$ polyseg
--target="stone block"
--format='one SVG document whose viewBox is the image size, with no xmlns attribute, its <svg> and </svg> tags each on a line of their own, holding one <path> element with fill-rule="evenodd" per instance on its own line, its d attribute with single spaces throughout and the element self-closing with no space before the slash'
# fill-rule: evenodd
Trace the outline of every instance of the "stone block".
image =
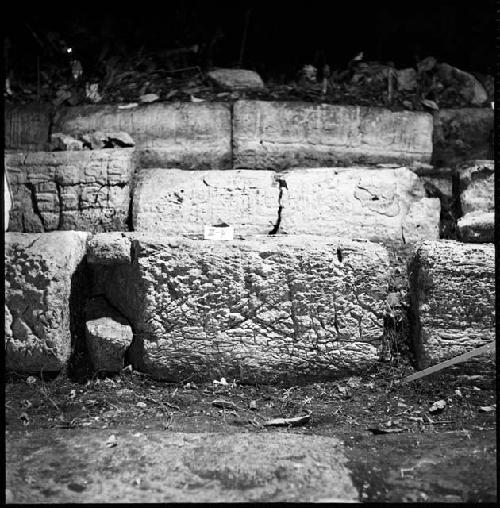
<svg viewBox="0 0 500 508">
<path fill-rule="evenodd" d="M 129 352 L 134 367 L 160 379 L 175 381 L 187 378 L 207 381 L 221 378 L 274 383 L 278 380 L 311 379 L 327 379 L 365 370 L 377 363 L 382 343 L 383 327 L 389 276 L 387 251 L 384 247 L 370 243 L 312 236 L 276 237 L 265 236 L 248 240 L 223 242 L 161 237 L 154 235 L 133 233 L 133 264 L 104 267 L 95 273 L 100 292 L 128 319 L 136 335 Z"/>
<path fill-rule="evenodd" d="M 203 235 L 204 225 L 211 225 L 224 222 L 234 227 L 235 235 L 267 234 L 273 229 L 278 218 L 279 188 L 274 179 L 274 172 L 268 171 L 236 170 L 189 171 L 174 169 L 146 169 L 138 172 L 137 179 L 133 194 L 133 231 L 145 231 L 168 235 Z"/>
<path fill-rule="evenodd" d="M 432 160 L 434 165 L 454 167 L 465 161 L 473 159 L 493 159 L 494 140 L 493 136 L 494 128 L 494 110 L 487 108 L 462 108 L 460 109 L 442 109 L 434 115 L 434 132 L 433 136 L 434 148 Z"/>
<path fill-rule="evenodd" d="M 115 231 L 128 230 L 127 222 L 129 217 L 130 183 L 135 166 L 132 149 L 111 149 L 94 151 L 38 152 L 23 154 L 6 154 L 5 165 L 13 196 L 13 204 L 10 214 L 9 231 L 26 232 L 38 232 L 58 230 Z"/>
<path fill-rule="evenodd" d="M 494 212 L 487 212 L 478 211 L 474 212 L 471 212 L 460 218 L 457 222 L 457 226 L 459 234 L 459 238 L 466 243 L 493 243 L 495 229 Z"/>
<path fill-rule="evenodd" d="M 24 373 L 57 372 L 65 367 L 71 354 L 74 311 L 71 307 L 72 280 L 85 255 L 87 233 L 79 232 L 55 232 L 44 234 L 6 233 L 5 238 L 5 332 L 6 370 Z"/>
<path fill-rule="evenodd" d="M 87 246 L 87 261 L 91 264 L 111 265 L 118 264 L 126 264 L 131 263 L 131 240 L 123 233 L 100 233 L 89 236 Z"/>
<path fill-rule="evenodd" d="M 142 105 L 131 109 L 120 109 L 120 105 L 93 105 L 70 107 L 58 110 L 54 122 L 54 130 L 75 136 L 90 134 L 97 131 L 109 132 L 114 131 L 124 132 L 130 135 L 135 142 L 141 167 L 176 167 L 186 169 L 223 169 L 231 167 L 231 113 L 229 105 L 225 104 L 203 102 L 205 103 L 162 103 Z"/>
<path fill-rule="evenodd" d="M 384 109 L 355 106 L 341 106 L 322 104 L 250 101 L 237 101 L 233 109 L 233 168 L 282 169 L 290 167 L 344 166 L 363 164 L 395 162 L 404 164 L 416 161 L 429 162 L 432 152 L 432 138 L 433 120 L 430 114 L 405 111 L 393 112 Z"/>
<path fill-rule="evenodd" d="M 49 127 L 51 119 L 51 115 L 50 106 L 34 104 L 26 105 L 13 105 L 5 104 L 4 129 L 5 150 L 34 151 L 48 150 L 49 144 Z"/>
<path fill-rule="evenodd" d="M 133 339 L 133 332 L 127 320 L 107 303 L 103 297 L 93 299 L 88 303 L 86 311 L 87 316 L 86 327 L 86 343 L 90 358 L 93 366 L 96 371 L 109 373 L 118 372 L 124 367 L 124 359 L 125 353 L 131 344 Z"/>
<path fill-rule="evenodd" d="M 284 173 L 279 177 L 282 181 L 282 206 L 280 226 L 280 232 L 291 234 L 313 234 L 327 236 L 343 236 L 353 239 L 365 239 L 395 244 L 414 241 L 425 238 L 439 239 L 440 201 L 436 198 L 426 198 L 423 184 L 415 174 L 406 168 L 390 169 L 346 168 L 309 168 L 307 169 L 294 169 Z"/>
<path fill-rule="evenodd" d="M 417 246 L 410 265 L 410 317 L 412 341 L 418 367 L 421 369 L 467 352 L 495 340 L 495 251 L 493 245 L 466 244 L 449 240 L 426 241 Z"/>
<path fill-rule="evenodd" d="M 261 77 L 254 71 L 241 69 L 217 69 L 208 72 L 207 75 L 215 84 L 224 89 L 233 90 L 251 90 L 264 88 L 264 84 Z"/>
<path fill-rule="evenodd" d="M 483 211 L 485 212 L 494 211 L 494 161 L 487 160 L 481 161 L 477 160 L 469 163 L 460 168 L 459 172 L 460 182 L 460 200 L 463 214 L 476 211 Z"/>
</svg>

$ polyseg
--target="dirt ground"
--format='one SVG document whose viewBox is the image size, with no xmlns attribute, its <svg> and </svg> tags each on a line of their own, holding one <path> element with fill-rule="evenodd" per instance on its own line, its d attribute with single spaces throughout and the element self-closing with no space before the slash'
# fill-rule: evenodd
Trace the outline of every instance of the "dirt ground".
<svg viewBox="0 0 500 508">
<path fill-rule="evenodd" d="M 67 502 L 185 500 L 193 501 L 220 500 L 249 501 L 346 499 L 347 486 L 340 494 L 328 484 L 329 475 L 338 474 L 344 466 L 326 451 L 340 443 L 338 453 L 346 459 L 345 465 L 359 502 L 496 502 L 496 397 L 495 366 L 493 358 L 454 366 L 406 385 L 398 381 L 412 372 L 411 367 L 383 364 L 373 372 L 336 381 L 297 386 L 264 386 L 242 385 L 232 379 L 196 384 L 187 380 L 177 384 L 161 383 L 129 369 L 114 377 L 75 381 L 62 377 L 45 381 L 37 377 L 9 378 L 6 386 L 7 502 Z M 187 481 L 167 491 L 152 476 L 157 469 L 152 456 L 164 447 L 161 443 L 166 439 L 185 439 L 186 434 L 201 441 L 194 456 L 210 449 L 219 450 L 226 458 L 205 467 L 214 478 L 186 492 Z M 278 442 L 295 450 L 286 457 L 296 457 L 298 448 L 305 450 L 306 481 L 297 481 L 292 460 L 282 465 L 285 484 L 261 490 L 262 484 L 248 486 L 241 480 L 265 469 L 266 461 L 277 462 L 263 441 L 260 445 L 263 453 L 251 454 L 253 440 L 237 445 L 242 435 Z M 114 466 L 129 489 L 125 490 L 110 482 L 106 491 L 106 472 L 110 465 L 108 457 L 114 457 Z M 150 457 L 152 462 L 144 470 L 139 460 L 121 457 L 125 450 Z M 218 471 L 238 462 L 242 462 L 223 482 Z M 315 472 L 315 464 L 329 464 L 328 475 Z M 228 451 L 232 445 L 243 447 L 238 455 Z M 280 480 L 279 469 L 268 472 L 274 480 Z M 250 473 L 248 468 L 259 459 L 262 465 Z M 180 474 L 173 464 L 167 475 Z M 271 422 L 276 418 L 294 418 L 298 420 Z M 65 453 L 61 453 L 56 443 L 65 443 Z M 84 477 L 90 467 L 94 476 Z M 311 498 L 310 485 L 318 495 Z M 319 455 L 310 456 L 316 446 Z M 119 490 L 125 498 L 115 498 Z"/>
</svg>

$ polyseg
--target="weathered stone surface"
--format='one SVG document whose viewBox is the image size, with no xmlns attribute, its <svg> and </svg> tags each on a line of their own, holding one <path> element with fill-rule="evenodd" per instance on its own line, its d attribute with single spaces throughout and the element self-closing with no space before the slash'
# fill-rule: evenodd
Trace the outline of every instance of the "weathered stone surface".
<svg viewBox="0 0 500 508">
<path fill-rule="evenodd" d="M 460 109 L 443 109 L 434 115 L 434 148 L 432 160 L 434 165 L 452 167 L 470 159 L 493 159 L 494 140 L 493 136 L 494 128 L 494 110 L 486 108 L 464 108 Z"/>
<path fill-rule="evenodd" d="M 495 253 L 493 245 L 471 245 L 448 240 L 424 242 L 417 247 L 411 263 L 410 271 L 411 317 L 411 334 L 418 367 L 423 368 L 458 355 L 495 340 Z"/>
<path fill-rule="evenodd" d="M 423 184 L 413 172 L 405 168 L 389 169 L 344 168 L 311 168 L 307 169 L 295 169 L 285 173 L 281 177 L 287 186 L 283 190 L 280 231 L 289 234 L 306 233 L 330 236 L 343 236 L 353 239 L 366 239 L 396 244 L 426 238 L 439 239 L 439 227 L 440 205 L 438 198 L 426 198 Z"/>
<path fill-rule="evenodd" d="M 88 149 L 117 148 L 135 147 L 135 143 L 131 136 L 125 132 L 108 132 L 96 131 L 86 134 L 80 135 L 83 143 Z"/>
<path fill-rule="evenodd" d="M 138 172 L 137 179 L 133 194 L 133 231 L 146 231 L 169 235 L 203 235 L 204 225 L 214 225 L 222 221 L 234 227 L 235 235 L 266 234 L 272 230 L 278 218 L 279 196 L 279 188 L 274 179 L 274 172 L 268 171 L 236 170 L 189 171 L 174 169 L 146 169 Z"/>
<path fill-rule="evenodd" d="M 438 197 L 450 200 L 454 198 L 453 193 L 453 182 L 456 172 L 455 168 L 443 167 L 439 167 L 437 168 L 430 165 L 421 165 L 423 166 L 411 167 L 412 171 L 418 176 L 423 183 L 428 197 Z"/>
<path fill-rule="evenodd" d="M 231 111 L 227 104 L 203 102 L 205 103 L 163 103 L 142 105 L 132 109 L 121 109 L 117 106 L 105 105 L 69 107 L 59 110 L 55 118 L 54 130 L 77 136 L 87 134 L 97 131 L 111 132 L 116 131 L 128 133 L 136 143 L 141 167 L 180 167 L 186 169 L 223 169 L 231 167 Z"/>
<path fill-rule="evenodd" d="M 24 431 L 12 432 L 6 440 L 6 486 L 12 502 L 17 504 L 130 503 L 212 503 L 319 502 L 326 499 L 330 502 L 356 502 L 360 496 L 353 484 L 343 444 L 335 437 L 287 432 L 231 432 L 231 425 L 224 433 L 178 432 L 130 428 L 120 425 L 115 429 L 48 429 L 31 429 L 29 434 Z M 104 445 L 112 433 L 117 437 L 117 446 L 110 450 Z M 72 479 L 85 488 L 72 490 Z M 31 482 L 26 482 L 26 471 L 30 471 Z M 67 475 L 62 485 L 61 476 L 63 472 Z M 46 467 L 39 464 L 51 464 Z"/>
<path fill-rule="evenodd" d="M 460 200 L 463 214 L 475 211 L 494 211 L 494 161 L 490 160 L 474 161 L 461 168 L 459 172 L 460 180 Z"/>
<path fill-rule="evenodd" d="M 217 69 L 207 73 L 208 77 L 215 82 L 215 84 L 225 89 L 234 90 L 263 89 L 264 84 L 260 76 L 255 72 L 250 70 L 236 69 Z"/>
<path fill-rule="evenodd" d="M 133 332 L 127 320 L 118 312 L 109 305 L 104 298 L 100 297 L 90 300 L 86 309 L 87 320 L 86 323 L 86 343 L 91 361 L 95 370 L 102 372 L 119 372 L 124 366 L 124 356 L 126 351 L 131 344 L 133 339 Z"/>
<path fill-rule="evenodd" d="M 57 372 L 65 366 L 71 353 L 71 333 L 72 329 L 70 299 L 72 279 L 85 254 L 87 234 L 82 232 L 56 232 L 48 234 L 29 234 L 9 233 L 5 235 L 5 329 L 6 369 L 18 372 Z"/>
<path fill-rule="evenodd" d="M 495 228 L 494 219 L 494 212 L 487 212 L 477 211 L 475 212 L 471 212 L 457 220 L 457 225 L 460 239 L 464 242 L 469 243 L 494 243 L 494 237 Z"/>
<path fill-rule="evenodd" d="M 77 229 L 91 231 L 105 231 L 128 230 L 127 222 L 129 214 L 129 183 L 134 170 L 133 149 L 109 150 L 94 151 L 42 152 L 23 154 L 6 154 L 5 164 L 11 186 L 13 197 L 13 206 L 10 216 L 9 231 L 36 232 Z"/>
<path fill-rule="evenodd" d="M 35 104 L 16 106 L 5 104 L 4 120 L 5 132 L 5 149 L 10 150 L 36 151 L 43 150 L 48 150 L 49 142 L 50 108 L 48 105 L 41 105 Z"/>
<path fill-rule="evenodd" d="M 4 173 L 4 231 L 7 231 L 9 224 L 9 218 L 10 212 L 12 205 L 12 196 L 8 180 L 7 179 L 6 173 Z"/>
<path fill-rule="evenodd" d="M 200 380 L 211 380 L 223 377 L 251 381 L 272 382 L 282 380 L 334 378 L 349 372 L 362 371 L 378 361 L 382 341 L 384 316 L 389 276 L 387 251 L 381 245 L 315 236 L 275 237 L 264 236 L 250 240 L 226 242 L 180 239 L 133 233 L 133 264 L 98 268 L 94 276 L 99 286 L 93 290 L 104 295 L 131 322 L 135 335 L 129 354 L 135 367 L 158 378 L 175 381 L 191 377 Z"/>
<path fill-rule="evenodd" d="M 405 112 L 392 112 L 383 109 L 354 106 L 340 106 L 323 104 L 244 101 L 237 101 L 233 109 L 233 167 L 238 168 L 264 168 L 283 169 L 289 167 L 329 166 L 389 162 L 408 163 L 416 160 L 429 163 L 432 152 L 432 116 L 426 113 Z"/>
<path fill-rule="evenodd" d="M 131 263 L 131 242 L 128 236 L 123 233 L 98 233 L 89 237 L 87 245 L 87 259 L 88 263 L 92 264 L 111 265 Z"/>
</svg>

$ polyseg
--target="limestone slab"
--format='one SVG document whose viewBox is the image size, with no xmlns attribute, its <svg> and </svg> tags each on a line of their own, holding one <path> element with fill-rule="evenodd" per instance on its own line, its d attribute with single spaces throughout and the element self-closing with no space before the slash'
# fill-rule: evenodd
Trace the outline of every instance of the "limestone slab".
<svg viewBox="0 0 500 508">
<path fill-rule="evenodd" d="M 466 244 L 449 240 L 439 241 L 426 241 L 417 246 L 410 265 L 411 331 L 414 350 L 419 368 L 425 368 L 476 348 L 495 340 L 495 252 L 493 244 Z"/>
<path fill-rule="evenodd" d="M 349 168 L 307 168 L 290 170 L 281 174 L 282 188 L 282 205 L 280 231 L 289 234 L 302 234 L 306 233 L 329 236 L 345 236 L 352 239 L 364 239 L 398 244 L 426 238 L 439 239 L 440 200 L 436 198 L 426 198 L 424 186 L 418 176 L 407 168 L 389 169 Z"/>
<path fill-rule="evenodd" d="M 99 292 L 130 321 L 135 335 L 129 354 L 136 368 L 160 379 L 175 381 L 188 378 L 208 381 L 221 378 L 268 382 L 299 379 L 327 379 L 365 370 L 377 362 L 382 345 L 383 327 L 389 276 L 387 251 L 380 245 L 314 236 L 274 237 L 265 236 L 251 240 L 224 242 L 172 238 L 133 233 L 133 261 L 131 265 L 117 265 L 113 267 L 94 267 Z"/>
<path fill-rule="evenodd" d="M 54 122 L 54 130 L 75 136 L 89 134 L 98 131 L 118 131 L 128 133 L 136 143 L 140 165 L 144 167 L 178 167 L 186 169 L 223 169 L 231 167 L 231 112 L 228 104 L 214 103 L 158 103 L 137 106 L 131 109 L 120 109 L 120 105 L 98 105 L 69 107 L 58 110 Z"/>
<path fill-rule="evenodd" d="M 66 365 L 71 353 L 73 320 L 71 304 L 72 280 L 85 254 L 87 234 L 82 232 L 55 232 L 42 234 L 5 233 L 5 331 L 6 369 L 17 372 L 58 372 Z"/>
<path fill-rule="evenodd" d="M 10 214 L 9 231 L 26 232 L 38 232 L 58 230 L 72 230 L 101 231 L 128 230 L 130 183 L 135 166 L 132 149 L 107 149 L 92 151 L 36 152 L 21 154 L 6 154 L 5 163 L 13 196 L 13 204 Z"/>
<path fill-rule="evenodd" d="M 176 169 L 143 169 L 138 172 L 133 194 L 133 231 L 146 231 L 169 235 L 203 235 L 204 226 L 225 223 L 233 226 L 235 235 L 268 234 L 273 228 L 278 218 L 279 194 L 278 184 L 274 181 L 274 173 L 270 171 L 237 170 L 187 171 Z"/>
<path fill-rule="evenodd" d="M 289 167 L 346 166 L 356 164 L 397 162 L 403 164 L 414 161 L 429 162 L 432 152 L 432 116 L 426 113 L 405 112 L 393 112 L 379 108 L 304 103 L 248 101 L 237 101 L 233 108 L 233 167 L 238 168 L 265 169 L 281 169 Z"/>
</svg>

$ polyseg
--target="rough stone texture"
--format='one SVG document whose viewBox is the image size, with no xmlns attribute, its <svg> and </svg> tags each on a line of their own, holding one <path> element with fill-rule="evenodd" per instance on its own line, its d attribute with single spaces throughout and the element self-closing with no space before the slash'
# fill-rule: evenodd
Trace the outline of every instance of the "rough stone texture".
<svg viewBox="0 0 500 508">
<path fill-rule="evenodd" d="M 5 132 L 4 133 L 5 144 L 4 149 L 9 150 L 37 151 L 44 150 L 48 150 L 49 142 L 50 107 L 46 105 L 39 105 L 35 104 L 16 106 L 5 104 L 4 119 Z"/>
<path fill-rule="evenodd" d="M 61 133 L 53 133 L 51 136 L 50 151 L 78 151 L 84 149 L 84 145 L 82 141 L 66 135 Z"/>
<path fill-rule="evenodd" d="M 129 214 L 130 180 L 134 170 L 133 149 L 110 150 L 93 151 L 43 152 L 6 155 L 5 163 L 13 195 L 13 205 L 10 216 L 9 231 L 28 232 L 39 232 L 57 230 L 76 230 L 99 231 L 128 230 L 127 222 Z"/>
<path fill-rule="evenodd" d="M 490 160 L 474 161 L 461 168 L 459 173 L 460 179 L 460 199 L 463 215 L 475 211 L 494 211 L 494 161 Z"/>
<path fill-rule="evenodd" d="M 255 72 L 250 70 L 236 69 L 217 69 L 207 73 L 207 76 L 222 88 L 232 90 L 237 90 L 260 89 L 264 88 L 264 84 L 260 76 Z"/>
<path fill-rule="evenodd" d="M 432 152 L 432 116 L 426 113 L 405 112 L 392 112 L 383 109 L 354 106 L 341 106 L 321 104 L 248 101 L 237 101 L 233 109 L 233 167 L 238 168 L 264 169 L 268 168 L 279 169 L 294 167 L 329 166 L 389 162 L 407 163 L 415 161 L 429 162 Z"/>
<path fill-rule="evenodd" d="M 121 109 L 114 105 L 77 106 L 60 109 L 56 115 L 54 129 L 77 137 L 97 131 L 118 131 L 128 133 L 136 143 L 139 155 L 139 160 L 142 167 L 178 167 L 186 169 L 223 169 L 231 167 L 231 111 L 227 104 L 203 102 L 205 103 L 164 103 L 141 105 L 132 109 Z"/>
<path fill-rule="evenodd" d="M 282 188 L 283 193 L 280 231 L 289 234 L 306 233 L 330 236 L 343 236 L 355 239 L 366 239 L 394 243 L 403 243 L 403 236 L 405 241 L 413 241 L 424 238 L 439 239 L 439 227 L 440 205 L 438 198 L 426 198 L 423 184 L 413 172 L 405 168 L 391 169 L 345 168 L 310 168 L 308 169 L 297 169 L 284 173 L 281 178 L 286 182 L 286 188 Z"/>
<path fill-rule="evenodd" d="M 133 339 L 133 332 L 127 320 L 118 312 L 109 305 L 104 298 L 99 297 L 90 301 L 87 306 L 86 311 L 87 318 L 86 325 L 86 343 L 91 361 L 95 370 L 102 372 L 119 372 L 124 366 L 124 356 L 126 351 L 131 344 Z"/>
<path fill-rule="evenodd" d="M 453 167 L 465 161 L 473 159 L 493 159 L 494 140 L 493 136 L 494 128 L 494 110 L 486 108 L 465 108 L 461 109 L 442 109 L 434 115 L 434 148 L 432 160 L 434 165 Z"/>
<path fill-rule="evenodd" d="M 73 328 L 70 296 L 73 277 L 85 254 L 87 234 L 82 232 L 55 232 L 46 234 L 29 234 L 9 233 L 5 234 L 5 322 L 6 366 L 7 370 L 19 372 L 58 372 L 65 366 L 70 356 L 72 344 L 71 332 Z"/>
<path fill-rule="evenodd" d="M 481 346 L 495 339 L 495 253 L 493 245 L 473 245 L 450 241 L 425 241 L 417 247 L 410 266 L 411 324 L 412 341 L 418 367 L 424 368 Z"/>
<path fill-rule="evenodd" d="M 411 168 L 423 182 L 427 197 L 439 197 L 449 201 L 454 198 L 453 191 L 453 182 L 456 172 L 455 168 L 443 167 L 439 167 L 437 168 L 430 165 L 425 165 Z"/>
<path fill-rule="evenodd" d="M 87 261 L 91 264 L 113 265 L 120 264 L 127 264 L 131 263 L 131 240 L 123 233 L 99 233 L 89 237 L 87 244 Z"/>
<path fill-rule="evenodd" d="M 278 184 L 274 180 L 274 172 L 268 171 L 234 170 L 216 171 L 188 171 L 172 169 L 149 169 L 139 171 L 133 195 L 133 227 L 135 231 L 146 231 L 169 235 L 203 235 L 204 225 L 212 225 L 222 222 L 234 226 L 235 235 L 266 234 L 272 230 L 278 218 L 279 196 Z"/>
<path fill-rule="evenodd" d="M 120 426 L 112 429 L 53 429 L 40 431 L 11 433 L 6 441 L 6 484 L 9 501 L 15 503 L 47 503 L 51 504 L 72 503 L 177 503 L 284 502 L 314 502 L 327 499 L 331 502 L 356 502 L 359 496 L 353 482 L 342 442 L 334 437 L 282 432 L 249 433 L 183 433 L 161 430 L 129 429 Z M 113 433 L 116 437 L 117 446 L 109 450 L 104 444 Z M 79 489 L 67 488 L 72 480 L 85 488 Z M 27 471 L 32 481 L 26 482 Z"/>
<path fill-rule="evenodd" d="M 457 225 L 460 239 L 464 242 L 469 243 L 494 243 L 494 237 L 495 228 L 494 219 L 494 212 L 487 212 L 478 211 L 474 212 L 471 212 L 462 217 L 457 221 Z"/>
<path fill-rule="evenodd" d="M 376 244 L 313 236 L 273 237 L 266 236 L 244 241 L 220 242 L 139 235 L 133 233 L 133 264 L 101 267 L 94 266 L 95 294 L 103 294 L 131 323 L 136 337 L 128 353 L 135 367 L 157 378 L 174 381 L 187 378 L 205 380 L 237 378 L 243 381 L 274 382 L 278 380 L 327 379 L 366 369 L 378 361 L 382 341 L 384 316 L 389 276 L 387 250 Z"/>
</svg>

